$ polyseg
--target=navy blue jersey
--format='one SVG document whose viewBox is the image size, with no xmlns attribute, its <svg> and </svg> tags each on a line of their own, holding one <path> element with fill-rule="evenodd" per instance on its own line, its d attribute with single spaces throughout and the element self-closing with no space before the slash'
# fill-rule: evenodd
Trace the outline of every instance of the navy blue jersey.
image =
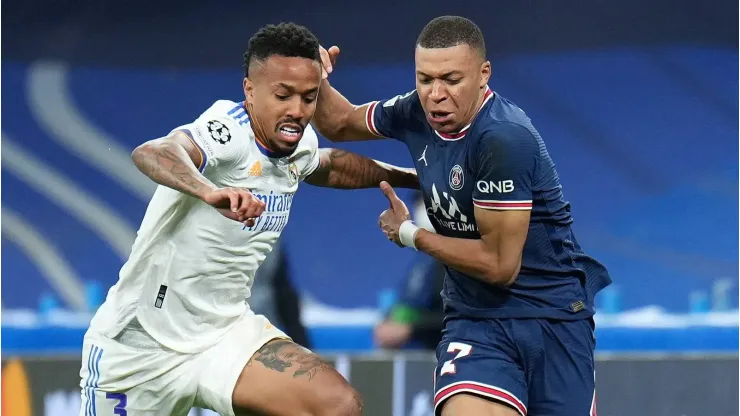
<svg viewBox="0 0 740 416">
<path fill-rule="evenodd" d="M 508 287 L 492 285 L 448 267 L 442 294 L 447 318 L 534 318 L 581 319 L 593 315 L 594 294 L 612 282 L 605 267 L 582 251 L 571 227 L 572 221 L 569 203 L 564 200 L 558 175 L 541 137 L 524 112 L 510 101 L 487 89 L 485 101 L 471 124 L 454 135 L 437 132 L 428 123 L 416 91 L 383 101 L 370 103 L 367 114 L 367 127 L 375 134 L 400 140 L 409 148 L 417 171 L 429 217 L 438 233 L 449 237 L 473 239 L 480 238 L 474 215 L 474 207 L 497 210 L 531 210 L 531 218 L 523 253 L 521 271 L 514 283 Z"/>
</svg>

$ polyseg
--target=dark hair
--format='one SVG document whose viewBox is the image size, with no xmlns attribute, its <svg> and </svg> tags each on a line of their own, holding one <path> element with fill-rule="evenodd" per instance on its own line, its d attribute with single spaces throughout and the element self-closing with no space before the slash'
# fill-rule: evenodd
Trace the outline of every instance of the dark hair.
<svg viewBox="0 0 740 416">
<path fill-rule="evenodd" d="M 486 49 L 483 34 L 477 25 L 469 19 L 458 16 L 441 16 L 432 20 L 424 27 L 417 40 L 417 45 L 424 48 L 447 48 L 462 44 L 467 45 L 480 52 L 484 58 L 486 54 Z"/>
<path fill-rule="evenodd" d="M 249 68 L 250 64 L 254 61 L 263 61 L 273 55 L 288 57 L 300 57 L 320 61 L 319 42 L 315 35 L 305 27 L 294 23 L 283 23 L 276 25 L 268 25 L 261 28 L 250 38 L 247 51 L 244 54 L 244 66 L 245 76 L 248 76 Z"/>
</svg>

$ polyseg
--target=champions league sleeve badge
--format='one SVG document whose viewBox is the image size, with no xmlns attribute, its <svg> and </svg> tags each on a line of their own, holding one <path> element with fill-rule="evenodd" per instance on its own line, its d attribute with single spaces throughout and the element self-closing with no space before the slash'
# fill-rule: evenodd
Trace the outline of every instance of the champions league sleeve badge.
<svg viewBox="0 0 740 416">
<path fill-rule="evenodd" d="M 224 124 L 216 120 L 212 120 L 207 123 L 208 130 L 213 140 L 220 144 L 224 144 L 228 143 L 231 139 L 230 131 Z"/>
</svg>

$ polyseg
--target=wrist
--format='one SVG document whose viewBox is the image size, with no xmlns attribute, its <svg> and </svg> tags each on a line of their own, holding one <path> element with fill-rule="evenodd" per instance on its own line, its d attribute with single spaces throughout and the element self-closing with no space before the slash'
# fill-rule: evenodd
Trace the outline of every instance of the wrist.
<svg viewBox="0 0 740 416">
<path fill-rule="evenodd" d="M 212 192 L 216 190 L 217 188 L 216 186 L 212 186 L 204 183 L 198 186 L 194 193 L 194 196 L 200 200 L 205 202 L 207 195 Z"/>
<path fill-rule="evenodd" d="M 410 220 L 406 220 L 400 225 L 399 230 L 399 238 L 402 245 L 413 248 L 417 251 L 415 239 L 417 235 L 421 228 L 417 226 Z"/>
</svg>

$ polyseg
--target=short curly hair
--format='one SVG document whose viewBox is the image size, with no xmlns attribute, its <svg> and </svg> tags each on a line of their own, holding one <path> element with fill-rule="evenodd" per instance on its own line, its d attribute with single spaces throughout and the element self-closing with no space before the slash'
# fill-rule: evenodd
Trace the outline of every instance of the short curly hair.
<svg viewBox="0 0 740 416">
<path fill-rule="evenodd" d="M 299 57 L 320 61 L 319 42 L 316 36 L 309 30 L 305 27 L 291 22 L 288 23 L 282 22 L 276 25 L 271 24 L 261 28 L 250 38 L 247 51 L 243 54 L 245 76 L 249 77 L 249 68 L 252 62 L 256 61 L 260 62 L 265 60 L 269 57 L 275 55 L 286 57 Z"/>
<path fill-rule="evenodd" d="M 423 48 L 446 48 L 461 45 L 467 45 L 476 50 L 485 58 L 486 52 L 486 48 L 484 38 L 480 29 L 475 23 L 468 19 L 460 16 L 441 16 L 432 20 L 424 27 L 417 40 L 417 45 Z"/>
</svg>

